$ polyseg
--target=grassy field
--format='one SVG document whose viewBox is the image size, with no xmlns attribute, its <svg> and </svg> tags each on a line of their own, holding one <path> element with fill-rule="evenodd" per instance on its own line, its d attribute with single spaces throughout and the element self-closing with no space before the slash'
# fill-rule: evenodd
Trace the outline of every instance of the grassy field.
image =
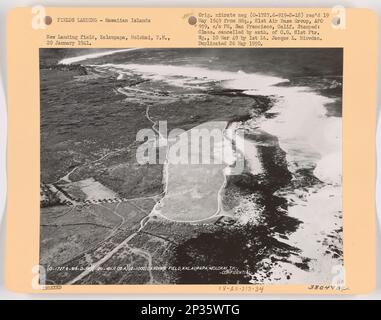
<svg viewBox="0 0 381 320">
<path fill-rule="evenodd" d="M 238 73 L 262 73 L 290 79 L 281 86 L 306 86 L 323 95 L 335 98 L 335 102 L 326 106 L 328 117 L 341 117 L 342 63 L 342 49 L 312 49 L 277 49 L 243 50 L 155 49 L 141 50 L 85 61 L 82 65 L 64 66 L 56 64 L 60 59 L 87 53 L 87 50 L 45 49 L 40 50 L 41 70 L 41 184 L 55 186 L 80 202 L 73 206 L 51 205 L 41 208 L 40 263 L 48 268 L 48 284 L 64 284 L 76 279 L 75 284 L 237 283 L 260 282 L 267 278 L 286 280 L 292 276 L 286 269 L 280 277 L 272 271 L 285 263 L 304 271 L 309 269 L 309 259 L 288 240 L 302 224 L 298 217 L 287 214 L 296 204 L 284 196 L 297 190 L 296 196 L 305 197 L 311 187 L 320 188 L 321 182 L 313 176 L 314 166 L 297 170 L 293 173 L 289 172 L 286 153 L 280 147 L 278 138 L 255 128 L 245 137 L 255 143 L 261 170 L 260 174 L 252 173 L 248 165 L 242 174 L 224 178 L 222 171 L 226 164 L 208 166 L 170 165 L 167 177 L 163 172 L 163 164 L 141 164 L 136 162 L 136 152 L 141 143 L 135 140 L 138 130 L 150 128 L 160 121 L 167 121 L 169 131 L 175 128 L 191 130 L 200 125 L 218 121 L 223 128 L 230 122 L 245 121 L 263 116 L 268 119 L 277 117 L 277 113 L 269 111 L 275 100 L 272 96 L 246 96 L 241 90 L 226 89 L 218 81 L 209 83 L 208 90 L 172 86 L 166 81 L 148 79 L 132 71 L 123 75 L 109 67 L 94 67 L 93 64 L 112 63 L 189 65 Z M 343 256 L 340 247 L 342 229 L 338 224 L 334 232 L 324 236 L 321 247 L 338 260 Z M 83 203 L 88 200 L 96 197 L 128 198 L 118 203 Z M 102 270 L 86 271 L 89 267 L 99 264 Z M 208 218 L 222 211 L 226 217 Z M 226 271 L 212 269 L 213 265 L 221 267 Z"/>
<path fill-rule="evenodd" d="M 65 206 L 45 208 L 41 209 L 41 215 L 42 217 L 40 238 L 41 236 L 40 261 L 45 266 L 54 268 L 46 275 L 49 281 L 60 284 L 68 282 L 75 276 L 82 272 L 77 270 L 62 272 L 56 268 L 73 268 L 77 267 L 88 268 L 96 261 L 103 257 L 139 228 L 141 220 L 147 216 L 147 213 L 137 205 L 126 202 L 117 204 L 109 204 L 89 205 L 81 207 L 73 207 L 69 208 Z"/>
</svg>

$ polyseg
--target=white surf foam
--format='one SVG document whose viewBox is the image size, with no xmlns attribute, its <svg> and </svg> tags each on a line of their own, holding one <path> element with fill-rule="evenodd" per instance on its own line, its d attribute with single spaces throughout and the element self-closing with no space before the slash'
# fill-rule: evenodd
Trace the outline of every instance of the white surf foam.
<svg viewBox="0 0 381 320">
<path fill-rule="evenodd" d="M 174 86 L 183 87 L 191 87 L 202 86 L 204 84 L 208 84 L 212 81 L 221 81 L 226 82 L 231 81 L 243 89 L 253 89 L 250 85 L 246 88 L 246 85 L 255 83 L 258 89 L 267 87 L 288 80 L 260 74 L 249 74 L 242 72 L 234 72 L 214 70 L 199 67 L 189 66 L 157 65 L 125 64 L 105 64 L 100 66 L 98 66 L 120 72 L 124 71 L 128 73 L 132 71 L 139 73 L 145 78 L 155 81 L 162 81 Z M 227 89 L 229 86 L 227 83 Z"/>
<path fill-rule="evenodd" d="M 286 79 L 257 73 L 246 73 L 242 71 L 235 72 L 214 70 L 198 67 L 190 66 L 156 65 L 126 64 L 106 64 L 99 67 L 128 73 L 132 71 L 140 74 L 144 78 L 154 81 L 162 81 L 174 86 L 183 87 L 196 87 L 208 89 L 211 82 L 221 82 L 222 86 L 228 89 L 238 89 L 249 95 L 256 95 L 275 96 L 278 100 L 270 111 L 278 114 L 275 118 L 269 119 L 263 118 L 258 126 L 268 133 L 278 137 L 281 148 L 286 152 L 290 171 L 294 171 L 298 168 L 314 163 L 316 167 L 314 173 L 322 182 L 335 183 L 341 183 L 341 118 L 327 117 L 325 105 L 335 100 L 320 95 L 305 87 L 297 87 L 275 86 L 290 81 Z M 246 142 L 246 157 L 251 164 L 253 173 L 260 173 L 261 167 L 256 153 L 255 144 Z"/>
<path fill-rule="evenodd" d="M 331 258 L 325 254 L 324 248 L 321 244 L 325 236 L 341 227 L 341 179 L 342 175 L 341 148 L 342 139 L 341 134 L 342 122 L 340 117 L 327 117 L 325 105 L 335 100 L 317 94 L 307 87 L 288 87 L 275 85 L 289 81 L 285 79 L 259 74 L 247 74 L 241 71 L 237 72 L 219 71 L 189 66 L 182 67 L 178 66 L 125 64 L 127 65 L 107 65 L 101 66 L 121 73 L 130 72 L 140 73 L 142 77 L 154 81 L 162 81 L 173 86 L 209 89 L 214 82 L 218 82 L 227 89 L 241 89 L 248 95 L 255 95 L 274 96 L 276 102 L 269 112 L 276 115 L 268 119 L 264 116 L 259 119 L 253 119 L 252 126 L 277 137 L 281 148 L 285 151 L 289 170 L 293 172 L 301 168 L 314 168 L 314 175 L 326 185 L 312 192 L 307 192 L 299 199 L 301 189 L 284 195 L 288 198 L 293 198 L 293 205 L 288 210 L 288 215 L 296 218 L 303 222 L 303 226 L 294 232 L 290 237 L 288 242 L 292 245 L 300 248 L 305 256 L 311 259 L 312 269 L 308 274 L 289 264 L 279 267 L 291 272 L 294 276 L 289 280 L 285 279 L 281 281 L 290 282 L 301 282 L 304 276 L 308 280 L 318 283 L 324 283 L 330 280 L 332 266 L 339 264 L 339 260 Z M 245 139 L 243 151 L 253 174 L 258 174 L 262 172 L 262 163 L 258 156 L 258 152 L 256 142 Z M 251 215 L 237 218 L 243 223 L 255 218 L 259 211 L 254 211 Z"/>
</svg>

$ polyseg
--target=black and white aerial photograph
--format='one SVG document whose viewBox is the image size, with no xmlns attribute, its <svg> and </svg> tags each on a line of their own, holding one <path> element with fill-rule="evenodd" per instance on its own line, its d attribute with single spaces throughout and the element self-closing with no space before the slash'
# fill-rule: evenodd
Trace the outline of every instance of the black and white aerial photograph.
<svg viewBox="0 0 381 320">
<path fill-rule="evenodd" d="M 219 284 L 266 284 L 291 285 L 330 284 L 337 268 L 343 268 L 342 166 L 342 104 L 343 48 L 163 48 L 89 49 L 41 48 L 40 53 L 40 264 L 47 272 L 39 281 L 47 285 Z"/>
</svg>

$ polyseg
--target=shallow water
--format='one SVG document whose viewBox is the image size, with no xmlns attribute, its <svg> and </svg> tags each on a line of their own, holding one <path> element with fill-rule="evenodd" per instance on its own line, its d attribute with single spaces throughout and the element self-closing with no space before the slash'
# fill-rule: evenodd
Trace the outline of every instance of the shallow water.
<svg viewBox="0 0 381 320">
<path fill-rule="evenodd" d="M 165 83 L 168 87 L 200 92 L 207 94 L 217 88 L 240 90 L 247 96 L 271 96 L 274 102 L 270 110 L 259 116 L 253 116 L 251 120 L 233 123 L 231 127 L 244 129 L 247 133 L 258 136 L 258 140 L 242 137 L 244 149 L 238 150 L 243 153 L 254 180 L 261 175 L 265 176 L 264 183 L 273 183 L 269 190 L 265 192 L 263 209 L 250 203 L 247 208 L 258 223 L 267 223 L 268 219 L 261 220 L 261 209 L 264 216 L 266 210 L 279 210 L 272 202 L 277 197 L 282 199 L 287 203 L 285 216 L 296 220 L 286 233 L 278 232 L 282 237 L 282 241 L 302 251 L 297 257 L 310 261 L 308 271 L 295 267 L 300 260 L 278 263 L 272 267 L 273 276 L 261 281 L 277 281 L 297 283 L 324 283 L 330 280 L 330 270 L 341 262 L 341 257 L 332 258 L 332 252 L 327 252 L 322 244 L 327 241 L 329 235 L 336 232 L 342 227 L 341 214 L 341 183 L 342 175 L 341 158 L 342 140 L 341 136 L 342 124 L 341 117 L 330 117 L 327 113 L 327 105 L 335 103 L 338 98 L 326 97 L 316 90 L 313 77 L 309 81 L 312 85 L 295 86 L 286 76 L 274 76 L 270 66 L 268 75 L 262 72 L 253 72 L 253 67 L 250 63 L 251 56 L 231 66 L 222 56 L 216 57 L 198 55 L 198 59 L 176 58 L 172 51 L 167 57 L 163 51 L 147 63 L 134 63 L 128 56 L 129 52 L 115 52 L 106 54 L 89 55 L 67 59 L 65 63 L 86 62 L 100 70 L 117 74 L 119 80 L 131 74 L 137 74 L 154 85 Z M 282 169 L 292 176 L 292 180 L 277 184 L 265 179 L 276 179 L 278 174 L 268 172 L 272 168 L 270 164 L 279 154 L 269 149 L 275 144 L 284 154 L 287 167 Z M 253 219 L 246 215 L 237 218 L 240 224 L 253 223 Z M 316 181 L 305 184 L 305 172 L 310 173 Z M 181 213 L 186 212 L 187 205 L 192 205 L 192 201 L 183 201 Z M 270 146 L 263 140 L 268 136 L 273 140 Z M 210 184 L 216 194 L 220 185 Z M 103 62 L 98 64 L 92 59 L 101 57 Z M 172 174 L 168 165 L 167 176 Z M 181 221 L 199 220 L 189 218 Z M 136 95 L 139 95 L 139 89 L 135 89 Z M 169 200 L 165 196 L 163 202 Z M 205 179 L 201 174 L 199 179 Z M 228 175 L 230 171 L 223 171 Z M 143 93 L 147 95 L 146 89 Z M 266 116 L 271 113 L 271 117 Z M 197 185 L 197 181 L 192 182 Z"/>
</svg>

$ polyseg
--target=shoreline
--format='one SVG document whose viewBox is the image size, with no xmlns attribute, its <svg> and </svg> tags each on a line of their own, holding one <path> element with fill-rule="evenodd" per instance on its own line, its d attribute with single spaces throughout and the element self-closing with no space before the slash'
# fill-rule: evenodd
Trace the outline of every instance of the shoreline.
<svg viewBox="0 0 381 320">
<path fill-rule="evenodd" d="M 260 272 L 265 271 L 265 278 L 273 283 L 294 283 L 302 280 L 319 283 L 327 280 L 330 275 L 329 267 L 336 263 L 341 264 L 340 243 L 329 243 L 331 233 L 340 233 L 342 214 L 339 210 L 341 193 L 340 181 L 336 177 L 338 166 L 331 171 L 325 170 L 337 158 L 337 124 L 341 119 L 327 116 L 326 104 L 334 99 L 319 94 L 304 86 L 284 86 L 286 79 L 242 72 L 221 71 L 198 67 L 191 70 L 187 67 L 130 64 L 124 65 L 107 64 L 96 66 L 99 70 L 103 69 L 108 77 L 115 75 L 116 94 L 121 94 L 128 98 L 131 94 L 125 86 L 139 86 L 132 90 L 136 100 L 152 103 L 160 101 L 154 108 L 145 108 L 145 118 L 157 133 L 156 125 L 162 115 L 170 115 L 177 107 L 192 107 L 192 103 L 203 101 L 203 105 L 218 110 L 221 101 L 234 107 L 237 102 L 243 104 L 250 99 L 256 100 L 251 114 L 243 114 L 243 108 L 237 114 L 221 116 L 219 123 L 224 125 L 224 133 L 228 127 L 238 125 L 245 129 L 249 136 L 244 138 L 249 145 L 249 154 L 245 154 L 246 164 L 251 164 L 241 177 L 229 176 L 224 165 L 192 167 L 170 164 L 170 145 L 166 151 L 166 159 L 160 170 L 164 196 L 153 205 L 148 217 L 158 216 L 176 223 L 193 223 L 202 225 L 214 217 L 221 217 L 221 211 L 237 220 L 234 227 L 225 226 L 226 235 L 231 235 L 229 230 L 234 230 L 248 242 L 256 240 L 264 241 L 262 249 L 267 252 L 261 261 L 253 260 L 258 264 L 250 267 L 258 272 L 251 273 L 252 281 L 265 281 Z M 195 128 L 212 123 L 207 117 L 193 120 L 185 113 L 183 123 L 181 118 L 169 125 L 183 124 L 187 135 Z M 187 98 L 190 102 L 183 106 L 176 101 L 183 99 L 190 90 L 196 90 L 198 97 Z M 163 104 L 172 99 L 176 102 L 172 110 Z M 126 110 L 136 106 L 129 100 L 124 100 Z M 328 246 L 334 246 L 333 254 L 321 251 Z M 247 210 L 247 216 L 237 214 L 238 209 Z M 136 85 L 125 80 L 132 74 Z M 289 250 L 288 255 L 282 260 L 282 250 Z M 245 227 L 250 227 L 253 233 L 245 233 Z M 75 173 L 74 182 L 83 173 Z M 327 200 L 327 207 L 321 207 L 321 202 Z M 210 216 L 204 217 L 206 212 L 215 212 Z M 155 87 L 154 93 L 146 90 Z M 265 234 L 255 235 L 260 230 Z M 253 84 L 260 87 L 250 89 Z M 149 217 L 143 227 L 151 221 Z M 324 231 L 325 235 L 321 236 L 320 231 Z M 76 61 L 84 57 L 75 57 Z M 324 215 L 325 219 L 316 219 Z M 325 278 L 318 276 L 322 272 Z M 136 110 L 140 113 L 138 104 Z M 233 199 L 227 199 L 233 194 Z"/>
</svg>

